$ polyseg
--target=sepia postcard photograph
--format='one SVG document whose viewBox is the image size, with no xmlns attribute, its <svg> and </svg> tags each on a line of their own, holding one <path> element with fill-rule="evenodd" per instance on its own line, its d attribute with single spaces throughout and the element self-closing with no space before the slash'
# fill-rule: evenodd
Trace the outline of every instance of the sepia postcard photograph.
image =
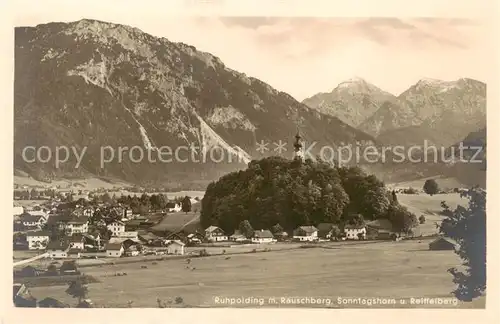
<svg viewBox="0 0 500 324">
<path fill-rule="evenodd" d="M 216 12 L 230 1 L 171 1 L 183 5 L 184 11 L 170 8 L 167 1 L 84 1 L 20 1 L 11 19 L 12 43 L 4 44 L 12 54 L 13 94 L 11 119 L 4 120 L 12 129 L 12 158 L 12 183 L 3 181 L 12 207 L 6 205 L 4 237 L 12 236 L 12 272 L 7 260 L 5 275 L 12 279 L 11 307 L 20 308 L 104 308 L 369 309 L 485 309 L 487 299 L 486 238 L 487 119 L 487 90 L 498 91 L 493 85 L 493 32 L 487 1 L 478 1 L 469 12 L 436 11 L 386 16 L 352 8 L 350 14 L 330 12 L 266 14 L 265 8 L 245 14 Z M 283 9 L 287 1 L 275 1 Z"/>
</svg>

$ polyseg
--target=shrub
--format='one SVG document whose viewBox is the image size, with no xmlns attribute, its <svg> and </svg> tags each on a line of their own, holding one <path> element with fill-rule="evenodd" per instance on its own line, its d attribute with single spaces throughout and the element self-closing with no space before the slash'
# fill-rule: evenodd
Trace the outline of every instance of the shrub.
<svg viewBox="0 0 500 324">
<path fill-rule="evenodd" d="M 420 224 L 424 224 L 426 220 L 425 216 L 423 215 L 422 214 L 419 218 L 419 222 Z"/>
<path fill-rule="evenodd" d="M 417 194 L 418 192 L 417 190 L 411 187 L 409 188 L 403 189 L 403 193 L 406 194 Z"/>
<path fill-rule="evenodd" d="M 199 251 L 199 256 L 202 257 L 209 256 L 209 254 L 206 249 L 202 249 L 204 250 Z"/>
</svg>

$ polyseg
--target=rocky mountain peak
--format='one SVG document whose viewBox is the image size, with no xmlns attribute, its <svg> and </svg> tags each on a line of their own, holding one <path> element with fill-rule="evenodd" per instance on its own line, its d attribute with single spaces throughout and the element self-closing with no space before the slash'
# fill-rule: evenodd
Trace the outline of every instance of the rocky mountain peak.
<svg viewBox="0 0 500 324">
<path fill-rule="evenodd" d="M 384 91 L 372 84 L 368 82 L 364 79 L 359 77 L 354 77 L 349 79 L 338 84 L 331 92 L 342 91 L 349 91 L 353 93 L 365 93 L 380 92 L 384 92 Z"/>
</svg>

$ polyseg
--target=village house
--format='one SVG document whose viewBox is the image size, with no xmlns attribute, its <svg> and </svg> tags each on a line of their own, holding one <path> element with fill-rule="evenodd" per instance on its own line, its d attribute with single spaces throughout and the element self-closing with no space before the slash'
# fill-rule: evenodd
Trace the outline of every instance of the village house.
<svg viewBox="0 0 500 324">
<path fill-rule="evenodd" d="M 90 247 L 101 248 L 102 244 L 102 239 L 99 233 L 96 231 L 97 232 L 89 233 L 84 233 L 82 234 L 84 238 L 84 246 L 86 247 Z"/>
<path fill-rule="evenodd" d="M 184 242 L 187 240 L 187 234 L 182 231 L 178 232 L 174 232 L 169 234 L 164 238 L 168 241 L 171 241 L 175 240 L 179 241 Z"/>
<path fill-rule="evenodd" d="M 119 220 L 116 220 L 111 223 L 107 225 L 108 230 L 110 230 L 111 231 L 113 236 L 119 236 L 120 234 L 125 232 L 125 223 Z"/>
<path fill-rule="evenodd" d="M 393 230 L 393 226 L 391 222 L 387 219 L 378 219 L 373 221 L 366 223 L 366 237 L 370 238 L 382 240 L 387 240 L 391 239 L 392 235 L 394 234 Z"/>
<path fill-rule="evenodd" d="M 51 241 L 53 242 L 49 242 L 47 246 L 46 251 L 49 255 L 50 258 L 56 259 L 67 258 L 68 256 L 69 247 L 69 243 L 65 241 Z"/>
<path fill-rule="evenodd" d="M 172 202 L 170 202 L 166 204 L 166 210 L 169 212 L 180 212 L 182 209 L 182 207 L 180 203 Z"/>
<path fill-rule="evenodd" d="M 204 238 L 203 234 L 196 232 L 197 233 L 192 233 L 187 236 L 187 242 L 194 244 L 199 244 L 203 242 Z"/>
<path fill-rule="evenodd" d="M 138 235 L 138 239 L 143 243 L 146 245 L 158 245 L 158 243 L 156 242 L 160 241 L 161 244 L 162 240 L 162 239 L 156 235 L 152 233 L 148 232 L 139 232 Z M 160 247 L 162 245 L 160 244 L 159 244 Z"/>
<path fill-rule="evenodd" d="M 122 256 L 124 252 L 124 248 L 122 244 L 120 243 L 108 243 L 106 246 L 106 253 L 107 257 L 117 257 L 117 258 Z"/>
<path fill-rule="evenodd" d="M 46 231 L 34 231 L 32 232 L 28 232 L 26 235 L 26 239 L 28 243 L 28 247 L 30 250 L 34 250 L 45 249 L 49 241 L 50 235 L 50 233 Z"/>
<path fill-rule="evenodd" d="M 222 229 L 218 227 L 214 226 L 209 226 L 205 231 L 205 238 L 210 242 L 215 242 L 226 241 L 229 239 L 228 238 Z"/>
<path fill-rule="evenodd" d="M 244 235 L 238 230 L 236 230 L 229 238 L 230 241 L 239 242 L 247 241 L 247 237 Z"/>
<path fill-rule="evenodd" d="M 47 219 L 42 216 L 38 215 L 31 215 L 30 213 L 24 212 L 24 213 L 20 215 L 19 219 L 23 226 L 28 227 L 36 227 L 40 228 L 44 223 L 45 225 L 46 220 Z"/>
<path fill-rule="evenodd" d="M 273 234 L 274 236 L 277 240 L 278 241 L 286 241 L 288 238 L 288 233 L 285 231 L 280 231 L 282 232 L 278 232 Z"/>
<path fill-rule="evenodd" d="M 352 225 L 348 224 L 344 226 L 344 229 L 345 239 L 350 240 L 356 240 L 365 239 L 366 237 L 366 229 L 365 225 Z"/>
<path fill-rule="evenodd" d="M 318 230 L 316 227 L 312 226 L 301 226 L 297 228 L 297 229 L 293 231 L 293 239 L 301 241 L 316 241 L 318 238 Z"/>
<path fill-rule="evenodd" d="M 167 253 L 169 254 L 180 255 L 184 255 L 184 248 L 185 244 L 179 241 L 175 240 L 174 240 L 167 243 Z"/>
<path fill-rule="evenodd" d="M 254 232 L 253 236 L 250 240 L 254 243 L 270 243 L 276 241 L 274 238 L 273 234 L 268 230 L 264 230 L 263 229 L 255 231 Z"/>
<path fill-rule="evenodd" d="M 76 217 L 72 217 L 72 219 L 66 223 L 66 230 L 68 231 L 69 235 L 72 235 L 76 233 L 87 233 L 88 231 L 89 220 L 88 217 L 84 216 L 74 216 Z"/>
<path fill-rule="evenodd" d="M 121 244 L 125 250 L 129 247 L 133 245 L 137 245 L 142 243 L 140 241 L 139 239 L 135 239 L 116 237 L 111 237 L 109 241 L 108 240 L 108 244 Z"/>
<path fill-rule="evenodd" d="M 67 239 L 68 243 L 69 241 L 70 249 L 83 250 L 84 250 L 84 244 L 85 242 L 84 237 L 83 235 L 78 233 L 68 237 Z"/>
<path fill-rule="evenodd" d="M 124 209 L 124 211 L 123 218 L 128 219 L 129 219 L 133 218 L 133 214 L 132 209 L 128 208 Z"/>
<path fill-rule="evenodd" d="M 125 256 L 138 256 L 140 253 L 139 249 L 139 245 L 131 245 L 127 247 L 124 251 Z"/>
<path fill-rule="evenodd" d="M 317 225 L 318 231 L 318 236 L 320 239 L 324 239 L 329 240 L 333 239 L 336 232 L 340 232 L 340 231 L 336 225 L 332 223 L 321 223 Z"/>
</svg>

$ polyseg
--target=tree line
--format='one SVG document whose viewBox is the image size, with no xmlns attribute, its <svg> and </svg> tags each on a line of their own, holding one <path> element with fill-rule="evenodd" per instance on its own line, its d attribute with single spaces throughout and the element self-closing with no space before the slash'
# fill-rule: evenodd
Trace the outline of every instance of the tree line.
<svg viewBox="0 0 500 324">
<path fill-rule="evenodd" d="M 231 232 L 238 228 L 242 221 L 247 220 L 255 229 L 268 229 L 278 224 L 288 233 L 301 225 L 316 225 L 320 223 L 332 223 L 342 226 L 346 224 L 357 224 L 376 219 L 385 218 L 390 220 L 397 231 L 406 232 L 418 224 L 417 218 L 398 202 L 395 193 L 387 190 L 383 182 L 372 175 L 368 175 L 358 167 L 346 167 L 336 168 L 323 161 L 313 161 L 309 159 L 303 162 L 299 160 L 290 160 L 275 156 L 251 161 L 247 169 L 230 173 L 209 184 L 202 202 L 201 221 L 202 226 L 216 225 L 226 231 Z"/>
</svg>

